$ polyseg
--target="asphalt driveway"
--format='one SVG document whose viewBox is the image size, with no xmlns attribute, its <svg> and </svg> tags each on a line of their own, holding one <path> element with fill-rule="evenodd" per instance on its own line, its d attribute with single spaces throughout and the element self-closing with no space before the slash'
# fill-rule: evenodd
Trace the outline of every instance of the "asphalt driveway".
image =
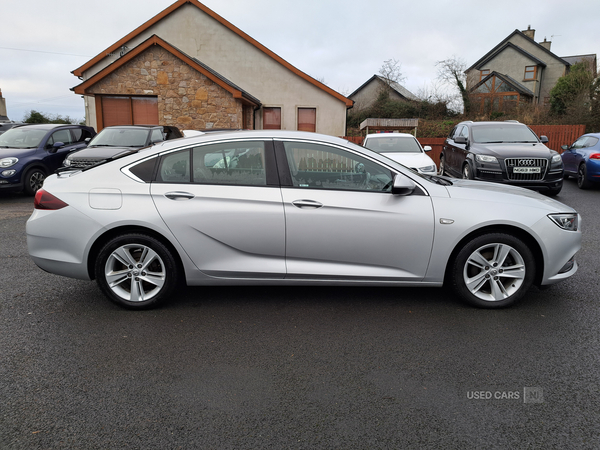
<svg viewBox="0 0 600 450">
<path fill-rule="evenodd" d="M 480 310 L 463 305 L 442 289 L 342 288 L 248 288 L 198 287 L 186 290 L 162 309 L 144 312 L 125 311 L 106 301 L 94 283 L 63 278 L 40 271 L 28 258 L 24 233 L 25 222 L 32 209 L 32 198 L 0 193 L 0 449 L 242 449 L 256 449 L 529 448 L 600 448 L 600 299 L 597 255 L 599 251 L 600 190 L 580 191 L 570 179 L 558 198 L 583 214 L 584 246 L 577 258 L 581 266 L 576 276 L 547 290 L 532 289 L 521 303 L 510 309 L 494 311 Z"/>
</svg>

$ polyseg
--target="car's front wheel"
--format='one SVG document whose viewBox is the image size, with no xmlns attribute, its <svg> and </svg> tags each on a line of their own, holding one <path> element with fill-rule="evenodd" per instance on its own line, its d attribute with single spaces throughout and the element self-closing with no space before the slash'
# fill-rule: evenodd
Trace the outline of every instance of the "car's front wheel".
<svg viewBox="0 0 600 450">
<path fill-rule="evenodd" d="M 466 163 L 464 164 L 462 173 L 463 175 L 463 179 L 467 179 L 472 180 L 473 178 L 473 173 L 470 165 L 468 164 L 470 163 Z"/>
<path fill-rule="evenodd" d="M 522 297 L 530 287 L 535 275 L 535 260 L 531 251 L 525 243 L 516 237 L 502 233 L 489 233 L 475 238 L 466 244 L 458 253 L 451 267 L 452 285 L 459 296 L 472 305 L 484 308 L 499 308 L 511 305 Z"/>
<path fill-rule="evenodd" d="M 46 176 L 44 171 L 38 168 L 34 168 L 26 172 L 24 179 L 24 190 L 25 194 L 32 196 L 42 187 L 44 181 Z"/>
<path fill-rule="evenodd" d="M 154 307 L 172 295 L 178 283 L 180 276 L 180 269 L 172 253 L 162 242 L 148 235 L 132 233 L 116 237 L 105 243 L 98 255 L 95 266 L 95 272 L 97 283 L 105 295 L 112 301 L 121 306 L 131 309 L 146 309 Z"/>
<path fill-rule="evenodd" d="M 444 174 L 445 176 L 445 158 L 443 154 L 440 157 L 440 161 L 438 174 L 443 176 Z"/>
</svg>

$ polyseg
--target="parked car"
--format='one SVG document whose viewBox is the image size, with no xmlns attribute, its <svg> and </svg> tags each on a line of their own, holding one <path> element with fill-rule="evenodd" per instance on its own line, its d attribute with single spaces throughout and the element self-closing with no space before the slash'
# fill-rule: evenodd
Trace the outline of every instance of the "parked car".
<svg viewBox="0 0 600 450">
<path fill-rule="evenodd" d="M 363 146 L 372 150 L 417 171 L 428 174 L 437 174 L 437 167 L 435 163 L 426 153 L 432 150 L 430 146 L 422 147 L 418 141 L 413 135 L 404 133 L 380 133 L 378 134 L 368 134 L 363 142 Z"/>
<path fill-rule="evenodd" d="M 532 284 L 551 285 L 572 276 L 578 268 L 574 257 L 581 244 L 580 218 L 574 209 L 534 192 L 510 186 L 421 174 L 379 154 L 339 138 L 304 132 L 264 130 L 214 133 L 159 144 L 84 170 L 73 170 L 51 175 L 36 196 L 33 213 L 26 225 L 28 251 L 36 265 L 49 272 L 83 280 L 96 279 L 101 291 L 111 300 L 125 308 L 146 309 L 171 298 L 178 285 L 269 285 L 434 286 L 451 285 L 462 298 L 476 306 L 491 308 L 507 306 L 524 296 Z M 235 154 L 235 165 L 227 162 Z"/>
<path fill-rule="evenodd" d="M 570 146 L 565 145 L 561 147 L 564 151 L 561 155 L 564 167 L 564 179 L 572 176 L 576 178 L 578 187 L 582 189 L 587 189 L 600 182 L 600 133 L 590 133 L 581 136 Z"/>
<path fill-rule="evenodd" d="M 515 185 L 539 191 L 551 196 L 557 195 L 562 190 L 563 176 L 563 164 L 559 153 L 546 147 L 547 137 L 543 136 L 539 139 L 529 127 L 516 121 L 494 122 L 477 122 L 467 121 L 459 124 L 454 128 L 446 140 L 440 159 L 440 173 L 455 177 Z"/>
<path fill-rule="evenodd" d="M 79 168 L 85 168 L 124 152 L 129 152 L 133 149 L 138 149 L 171 139 L 181 138 L 183 135 L 178 128 L 173 126 L 145 125 L 132 125 L 128 126 L 113 126 L 102 129 L 89 143 L 86 150 L 70 154 L 64 161 L 64 166 Z"/>
<path fill-rule="evenodd" d="M 91 127 L 76 125 L 38 124 L 15 126 L 0 136 L 0 189 L 15 190 L 22 190 L 29 195 L 33 195 L 41 187 L 46 176 L 62 166 L 63 161 L 69 153 L 87 147 L 87 141 L 95 135 L 95 130 Z"/>
<path fill-rule="evenodd" d="M 6 122 L 4 123 L 0 123 L 0 134 L 2 134 L 12 128 L 19 125 L 25 125 L 22 123 L 10 122 Z"/>
</svg>

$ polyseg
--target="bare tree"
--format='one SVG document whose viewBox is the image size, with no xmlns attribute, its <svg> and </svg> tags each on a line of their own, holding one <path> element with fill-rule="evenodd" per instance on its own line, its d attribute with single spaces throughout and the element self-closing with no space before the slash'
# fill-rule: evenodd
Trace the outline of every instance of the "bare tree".
<svg viewBox="0 0 600 450">
<path fill-rule="evenodd" d="M 390 88 L 394 82 L 399 84 L 405 81 L 405 77 L 403 77 L 401 70 L 401 65 L 399 61 L 395 59 L 390 59 L 385 61 L 379 70 L 379 74 L 383 79 L 384 83 Z"/>
<path fill-rule="evenodd" d="M 454 56 L 452 58 L 445 60 L 439 61 L 435 64 L 438 66 L 438 79 L 457 89 L 462 100 L 464 113 L 467 115 L 471 112 L 471 106 L 469 94 L 466 88 L 466 80 L 467 78 L 465 72 L 467 66 L 465 61 Z"/>
</svg>

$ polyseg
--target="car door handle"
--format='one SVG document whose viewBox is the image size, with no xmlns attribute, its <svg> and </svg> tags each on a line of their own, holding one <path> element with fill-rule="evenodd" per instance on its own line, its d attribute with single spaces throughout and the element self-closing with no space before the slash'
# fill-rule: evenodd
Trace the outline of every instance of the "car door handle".
<svg viewBox="0 0 600 450">
<path fill-rule="evenodd" d="M 321 207 L 324 205 L 321 203 L 316 201 L 303 199 L 304 200 L 297 200 L 292 202 L 293 205 L 299 208 L 304 209 L 316 209 Z"/>
<path fill-rule="evenodd" d="M 194 198 L 195 196 L 194 194 L 187 192 L 177 191 L 173 191 L 164 194 L 168 199 L 175 200 L 188 200 Z"/>
</svg>

